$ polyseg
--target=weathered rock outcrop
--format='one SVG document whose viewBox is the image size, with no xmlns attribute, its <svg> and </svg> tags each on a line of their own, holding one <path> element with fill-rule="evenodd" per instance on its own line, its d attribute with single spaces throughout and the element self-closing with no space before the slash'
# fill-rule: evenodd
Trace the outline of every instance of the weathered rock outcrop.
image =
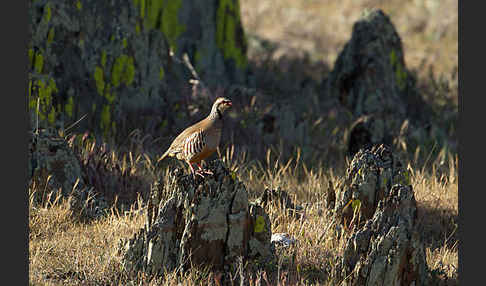
<svg viewBox="0 0 486 286">
<path fill-rule="evenodd" d="M 380 201 L 373 217 L 369 220 L 348 239 L 342 259 L 342 277 L 349 276 L 342 285 L 428 285 L 431 277 L 426 262 L 425 250 L 419 234 L 416 230 L 416 203 L 411 185 L 405 186 L 397 184 L 392 187 L 388 195 Z"/>
<path fill-rule="evenodd" d="M 209 168 L 215 175 L 207 175 L 204 179 L 199 177 L 195 179 L 190 175 L 183 175 L 179 168 L 170 174 L 169 183 L 165 185 L 154 183 L 148 207 L 146 226 L 142 229 L 132 238 L 122 243 L 120 249 L 123 254 L 123 263 L 128 271 L 142 271 L 148 274 L 155 275 L 178 269 L 186 269 L 192 265 L 208 267 L 214 270 L 229 270 L 232 266 L 236 267 L 240 256 L 244 259 L 258 259 L 262 261 L 273 260 L 273 249 L 271 245 L 271 228 L 269 219 L 261 206 L 248 202 L 247 192 L 243 183 L 238 181 L 218 160 L 210 163 Z M 164 196 L 170 199 L 164 200 Z"/>
<path fill-rule="evenodd" d="M 334 204 L 330 203 L 328 205 L 334 205 L 334 213 L 340 224 L 349 224 L 351 221 L 355 212 L 361 220 L 368 220 L 373 216 L 380 201 L 387 197 L 389 191 L 393 185 L 398 184 L 406 185 L 410 184 L 410 180 L 408 171 L 404 169 L 399 159 L 392 153 L 390 148 L 383 144 L 376 145 L 369 149 L 363 149 L 355 154 L 346 172 L 346 179 L 337 187 Z"/>
<path fill-rule="evenodd" d="M 100 1 L 80 0 L 74 1 L 43 0 L 29 2 L 29 25 L 31 36 L 28 53 L 30 62 L 29 81 L 29 108 L 33 117 L 37 109 L 38 99 L 41 124 L 62 127 L 77 120 L 86 114 L 87 118 L 79 123 L 77 127 L 93 130 L 99 130 L 106 135 L 120 134 L 116 131 L 139 129 L 156 132 L 168 117 L 174 117 L 179 110 L 174 105 L 182 106 L 181 90 L 191 90 L 188 81 L 192 77 L 191 72 L 181 61 L 185 53 L 202 79 L 209 86 L 246 82 L 246 43 L 240 19 L 239 4 L 238 0 L 220 1 L 204 1 L 126 0 Z"/>
<path fill-rule="evenodd" d="M 51 191 L 54 195 L 49 197 L 53 200 L 57 195 L 61 195 L 65 198 L 70 197 L 70 206 L 74 214 L 78 217 L 84 219 L 92 219 L 103 215 L 109 204 L 98 190 L 97 190 L 86 181 L 86 175 L 84 167 L 76 153 L 68 141 L 57 133 L 52 129 L 39 129 L 37 132 L 29 131 L 28 171 L 29 177 L 29 184 L 35 184 L 38 190 L 45 190 L 44 193 L 36 192 L 36 202 L 41 202 L 46 199 Z"/>
<path fill-rule="evenodd" d="M 337 265 L 335 274 L 343 280 L 344 285 L 426 285 L 431 277 L 426 263 L 424 246 L 418 230 L 417 219 L 417 209 L 413 191 L 409 181 L 408 172 L 402 169 L 401 164 L 389 148 L 383 145 L 379 145 L 365 150 L 360 150 L 354 157 L 347 171 L 346 179 L 337 189 L 336 199 L 334 208 L 331 212 L 330 222 L 339 230 L 346 242 L 342 250 L 343 255 L 336 258 Z"/>
<path fill-rule="evenodd" d="M 60 190 L 63 195 L 67 196 L 72 192 L 74 187 L 81 188 L 84 186 L 84 182 L 79 161 L 66 141 L 51 129 L 39 129 L 38 132 L 29 131 L 29 137 L 32 139 L 29 141 L 28 162 L 28 172 L 30 181 L 34 180 L 37 186 L 46 186 L 48 190 L 56 192 Z"/>
<path fill-rule="evenodd" d="M 419 119 L 424 112 L 420 111 L 426 106 L 417 92 L 412 74 L 406 68 L 401 40 L 389 17 L 380 10 L 374 10 L 367 13 L 358 21 L 354 24 L 351 38 L 337 58 L 334 67 L 325 84 L 327 95 L 338 100 L 343 105 L 350 110 L 355 121 L 348 138 L 348 151 L 352 154 L 356 153 L 360 148 L 382 143 L 391 144 L 393 138 L 397 136 L 405 119 Z"/>
</svg>

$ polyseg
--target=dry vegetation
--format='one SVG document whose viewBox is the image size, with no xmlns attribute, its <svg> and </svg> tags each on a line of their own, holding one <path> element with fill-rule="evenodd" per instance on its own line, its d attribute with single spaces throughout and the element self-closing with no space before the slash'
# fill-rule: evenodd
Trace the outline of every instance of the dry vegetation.
<svg viewBox="0 0 486 286">
<path fill-rule="evenodd" d="M 138 285 L 142 283 L 152 285 L 174 285 L 181 281 L 188 285 L 205 285 L 208 281 L 213 282 L 211 273 L 192 271 L 181 277 L 171 274 L 157 280 L 151 280 L 143 275 L 135 276 L 126 273 L 121 267 L 121 255 L 117 251 L 119 240 L 133 235 L 144 224 L 143 203 L 139 199 L 130 209 L 122 213 L 114 207 L 103 218 L 87 222 L 78 221 L 76 214 L 71 213 L 68 199 L 57 198 L 38 203 L 34 201 L 35 193 L 44 191 L 42 187 L 33 185 L 30 189 L 29 218 L 29 242 L 30 281 L 36 285 L 92 284 L 97 285 Z M 268 265 L 260 272 L 244 272 L 245 277 L 255 283 L 260 280 L 263 285 L 286 281 L 293 285 L 304 285 L 310 282 L 321 285 L 339 285 L 331 274 L 333 269 L 332 258 L 340 254 L 344 240 L 326 229 L 326 221 L 324 205 L 324 192 L 330 182 L 335 185 L 342 179 L 337 169 L 311 168 L 293 158 L 288 161 L 279 161 L 275 153 L 269 150 L 267 162 L 249 161 L 242 156 L 234 159 L 228 149 L 222 156 L 229 168 L 237 171 L 239 179 L 245 182 L 250 192 L 250 198 L 256 198 L 265 187 L 272 188 L 280 187 L 288 191 L 296 202 L 305 207 L 305 215 L 298 219 L 276 205 L 267 208 L 272 224 L 272 232 L 286 232 L 297 239 L 298 243 L 286 249 L 278 249 L 278 260 L 276 265 Z M 419 223 L 426 247 L 428 266 L 441 274 L 444 281 L 457 282 L 458 252 L 456 231 L 458 211 L 458 198 L 457 159 L 450 155 L 446 165 L 437 160 L 429 163 L 430 168 L 420 168 L 412 162 L 412 183 L 419 206 Z M 149 173 L 147 158 L 140 160 L 136 173 Z"/>
<path fill-rule="evenodd" d="M 417 70 L 420 82 L 428 86 L 433 78 L 442 77 L 457 88 L 457 72 L 458 56 L 457 1 L 397 1 L 351 1 L 285 0 L 281 1 L 241 0 L 241 9 L 243 24 L 250 40 L 249 53 L 250 60 L 258 61 L 260 47 L 256 38 L 264 39 L 278 46 L 273 54 L 274 58 L 310 56 L 312 61 L 323 61 L 329 70 L 345 42 L 350 38 L 352 26 L 364 8 L 380 7 L 390 16 L 402 39 L 408 68 Z M 121 256 L 117 251 L 119 240 L 133 235 L 144 223 L 142 198 L 123 212 L 114 205 L 103 218 L 85 222 L 69 209 L 69 199 L 39 196 L 50 191 L 39 185 L 30 185 L 29 190 L 29 277 L 31 285 L 178 285 L 206 285 L 213 282 L 216 274 L 193 270 L 181 277 L 171 273 L 155 281 L 141 275 L 135 276 L 125 272 L 121 266 Z M 296 156 L 284 159 L 274 149 L 269 148 L 267 157 L 257 161 L 242 154 L 235 155 L 229 147 L 219 155 L 246 185 L 253 200 L 265 189 L 280 187 L 288 191 L 297 204 L 304 206 L 305 216 L 296 219 L 275 205 L 267 208 L 272 224 L 272 232 L 286 232 L 297 239 L 297 244 L 285 249 L 278 249 L 278 261 L 276 265 L 269 265 L 259 272 L 244 272 L 251 285 L 276 285 L 277 281 L 289 283 L 283 285 L 337 285 L 341 282 L 332 278 L 332 258 L 339 254 L 343 242 L 325 229 L 326 223 L 323 206 L 324 194 L 329 182 L 335 185 L 341 180 L 347 166 L 344 158 L 331 166 L 324 162 L 308 166 Z M 410 164 L 412 183 L 419 210 L 419 225 L 425 245 L 428 265 L 439 274 L 444 282 L 458 284 L 458 239 L 456 231 L 458 220 L 458 156 L 445 149 L 424 155 L 403 154 L 405 164 Z M 113 150 L 107 158 L 90 152 L 88 144 L 78 146 L 86 168 L 92 162 L 103 162 L 116 167 L 126 195 L 135 188 L 152 180 L 154 175 L 153 162 L 154 154 L 148 154 L 136 146 L 124 157 L 121 151 Z M 431 100 L 453 100 L 457 103 L 457 89 L 453 89 Z M 429 68 L 433 68 L 433 76 L 429 78 Z"/>
</svg>

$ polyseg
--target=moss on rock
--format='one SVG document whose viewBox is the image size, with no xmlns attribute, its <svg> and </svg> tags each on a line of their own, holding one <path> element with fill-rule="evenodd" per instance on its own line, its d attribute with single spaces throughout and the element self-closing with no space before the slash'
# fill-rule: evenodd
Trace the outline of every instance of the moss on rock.
<svg viewBox="0 0 486 286">
<path fill-rule="evenodd" d="M 238 54 L 238 63 L 243 62 L 244 53 L 227 52 L 229 61 L 224 60 L 223 53 L 217 46 L 215 35 L 216 28 L 215 9 L 219 2 L 208 5 L 207 1 L 196 2 L 183 0 L 171 1 L 164 0 L 102 1 L 91 1 L 83 0 L 68 2 L 60 0 L 34 1 L 29 7 L 31 38 L 28 52 L 32 90 L 29 90 L 29 108 L 34 119 L 37 98 L 41 98 L 42 103 L 51 104 L 39 119 L 47 125 L 55 121 L 55 126 L 66 126 L 79 119 L 78 115 L 88 114 L 88 118 L 77 125 L 79 131 L 90 129 L 100 136 L 115 128 L 121 138 L 135 128 L 153 133 L 157 132 L 156 127 L 173 114 L 163 106 L 175 104 L 179 95 L 173 91 L 186 87 L 190 76 L 187 67 L 172 60 L 169 51 L 174 51 L 179 59 L 186 52 L 192 60 L 195 52 L 199 51 L 197 68 L 205 82 L 211 86 L 245 78 L 244 72 L 234 67 L 231 57 Z M 242 31 L 238 15 L 237 19 L 231 39 L 237 39 Z M 53 79 L 57 91 L 50 93 L 49 77 Z M 145 114 L 142 121 L 138 115 L 141 111 Z M 236 43 L 226 46 L 239 48 Z M 51 96 L 50 100 L 44 100 L 47 94 Z M 185 33 L 189 30 L 199 32 Z"/>
<path fill-rule="evenodd" d="M 245 36 L 242 32 L 240 15 L 239 2 L 232 0 L 221 0 L 217 9 L 216 39 L 217 46 L 223 51 L 223 53 L 225 58 L 234 60 L 238 68 L 243 68 L 247 65 L 246 50 L 247 45 Z"/>
<path fill-rule="evenodd" d="M 116 58 L 112 68 L 111 76 L 112 74 L 111 81 L 115 88 L 119 87 L 120 84 L 123 83 L 127 86 L 131 85 L 134 79 L 135 73 L 134 59 L 123 53 L 120 57 Z"/>
</svg>

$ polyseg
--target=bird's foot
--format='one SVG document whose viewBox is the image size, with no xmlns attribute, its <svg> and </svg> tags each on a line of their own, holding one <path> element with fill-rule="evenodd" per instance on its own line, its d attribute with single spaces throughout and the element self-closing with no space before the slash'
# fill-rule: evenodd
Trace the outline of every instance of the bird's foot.
<svg viewBox="0 0 486 286">
<path fill-rule="evenodd" d="M 203 178 L 204 178 L 204 174 L 202 172 L 198 171 L 197 172 L 196 170 L 195 175 L 198 175 L 202 177 Z"/>
<path fill-rule="evenodd" d="M 214 175 L 214 173 L 212 171 L 208 170 L 204 170 L 200 164 L 198 163 L 197 162 L 198 170 L 197 172 L 204 174 L 210 175 Z"/>
<path fill-rule="evenodd" d="M 214 175 L 214 173 L 210 170 L 201 170 L 202 173 L 209 175 Z"/>
<path fill-rule="evenodd" d="M 201 169 L 196 171 L 195 170 L 195 174 L 199 175 L 204 178 L 204 175 L 214 175 L 214 173 L 212 171 L 208 170 Z"/>
</svg>

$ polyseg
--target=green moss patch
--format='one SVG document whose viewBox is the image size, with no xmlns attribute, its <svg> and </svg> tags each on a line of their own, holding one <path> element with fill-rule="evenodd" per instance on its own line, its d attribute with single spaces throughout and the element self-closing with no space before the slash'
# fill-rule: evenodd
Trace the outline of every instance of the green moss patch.
<svg viewBox="0 0 486 286">
<path fill-rule="evenodd" d="M 162 12 L 162 16 L 161 29 L 164 34 L 167 38 L 168 41 L 171 48 L 175 51 L 177 50 L 177 46 L 176 41 L 180 34 L 185 31 L 185 26 L 179 23 L 178 18 L 178 12 L 182 5 L 182 0 L 172 0 L 166 1 L 165 6 Z"/>
<path fill-rule="evenodd" d="M 52 15 L 51 6 L 50 8 L 50 3 L 46 3 L 46 5 L 44 7 L 44 13 L 43 20 L 45 23 L 49 23 L 51 19 Z"/>
<path fill-rule="evenodd" d="M 105 87 L 105 84 L 103 70 L 101 67 L 97 66 L 96 65 L 94 73 L 94 77 L 98 94 L 102 95 Z"/>
<path fill-rule="evenodd" d="M 110 132 L 111 122 L 111 116 L 110 105 L 104 105 L 102 108 L 101 114 L 100 127 L 102 131 L 103 129 L 103 133 L 105 137 L 109 137 L 108 136 Z"/>
<path fill-rule="evenodd" d="M 69 97 L 66 104 L 65 105 L 65 111 L 67 115 L 71 118 L 73 115 L 74 105 L 74 101 L 72 96 L 70 97 Z"/>
<path fill-rule="evenodd" d="M 41 79 L 29 82 L 29 109 L 34 111 L 38 113 L 40 121 L 43 121 L 47 119 L 49 124 L 54 124 L 57 112 L 53 104 L 53 93 L 57 93 L 58 91 L 56 84 L 54 79 L 50 78 L 47 82 Z M 31 92 L 32 85 L 34 85 L 37 92 L 33 95 Z M 39 101 L 39 108 L 37 111 L 37 101 Z"/>
<path fill-rule="evenodd" d="M 170 46 L 174 51 L 177 50 L 177 40 L 181 33 L 185 31 L 185 26 L 180 23 L 178 19 L 179 10 L 182 6 L 182 0 L 133 0 L 134 5 L 140 10 L 140 16 L 144 21 L 145 28 L 149 30 L 154 29 L 159 29 L 166 37 Z M 136 32 L 140 34 L 140 27 L 136 26 Z"/>
<path fill-rule="evenodd" d="M 408 75 L 405 69 L 401 63 L 399 62 L 398 57 L 396 54 L 395 50 L 390 51 L 390 62 L 392 66 L 395 71 L 395 77 L 397 81 L 398 86 L 401 91 L 406 87 L 406 83 Z"/>
<path fill-rule="evenodd" d="M 40 73 L 38 74 L 42 73 L 44 62 L 44 58 L 42 54 L 40 53 L 35 53 L 34 68 L 35 72 Z"/>
<path fill-rule="evenodd" d="M 134 61 L 133 57 L 130 57 L 124 54 L 123 53 L 120 57 L 116 58 L 112 68 L 111 81 L 114 87 L 118 87 L 123 82 L 127 86 L 131 85 L 134 79 L 135 71 Z"/>
<path fill-rule="evenodd" d="M 224 59 L 233 59 L 239 68 L 244 68 L 247 63 L 246 55 L 242 49 L 242 47 L 237 44 L 237 27 L 241 26 L 239 6 L 239 2 L 235 2 L 231 0 L 221 0 L 217 12 L 216 40 L 218 47 L 223 51 Z M 244 36 L 241 40 L 245 41 Z"/>
<path fill-rule="evenodd" d="M 47 43 L 50 44 L 53 42 L 55 33 L 54 30 L 54 28 L 53 27 L 49 29 L 47 40 Z"/>
</svg>

